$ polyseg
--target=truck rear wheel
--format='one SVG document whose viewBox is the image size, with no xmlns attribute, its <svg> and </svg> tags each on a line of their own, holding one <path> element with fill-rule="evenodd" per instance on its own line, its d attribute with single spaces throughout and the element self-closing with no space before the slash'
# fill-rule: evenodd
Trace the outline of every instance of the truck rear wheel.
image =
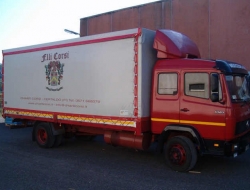
<svg viewBox="0 0 250 190">
<path fill-rule="evenodd" d="M 63 137 L 62 133 L 61 135 L 57 135 L 55 136 L 55 140 L 54 147 L 57 147 L 61 145 L 62 143 Z"/>
<path fill-rule="evenodd" d="M 171 169 L 176 171 L 185 172 L 191 170 L 195 165 L 197 161 L 197 152 L 195 147 L 193 143 L 189 138 L 182 136 L 177 136 L 170 139 L 165 143 L 164 150 L 165 159 L 167 164 Z"/>
<path fill-rule="evenodd" d="M 53 146 L 55 142 L 55 137 L 52 132 L 51 126 L 47 123 L 43 122 L 44 123 L 40 123 L 36 125 L 34 131 L 35 129 L 35 139 L 38 145 L 43 148 L 49 148 Z"/>
</svg>

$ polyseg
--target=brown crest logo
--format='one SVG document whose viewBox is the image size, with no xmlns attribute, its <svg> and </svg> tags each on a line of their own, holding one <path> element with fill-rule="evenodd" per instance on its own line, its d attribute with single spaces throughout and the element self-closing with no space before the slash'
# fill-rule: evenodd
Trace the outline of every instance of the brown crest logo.
<svg viewBox="0 0 250 190">
<path fill-rule="evenodd" d="M 47 87 L 45 88 L 51 91 L 58 91 L 64 88 L 62 87 L 56 88 L 61 85 L 61 81 L 63 78 L 63 70 L 64 64 L 59 61 L 50 61 L 46 66 L 45 64 L 45 68 L 46 80 L 48 81 L 48 85 L 51 87 Z"/>
</svg>

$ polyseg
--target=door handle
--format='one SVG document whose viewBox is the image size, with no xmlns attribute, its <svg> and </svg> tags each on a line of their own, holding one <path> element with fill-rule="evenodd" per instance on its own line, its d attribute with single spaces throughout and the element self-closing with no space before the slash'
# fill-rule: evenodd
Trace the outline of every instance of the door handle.
<svg viewBox="0 0 250 190">
<path fill-rule="evenodd" d="M 190 110 L 187 108 L 182 108 L 184 109 L 180 109 L 180 111 L 187 112 Z"/>
</svg>

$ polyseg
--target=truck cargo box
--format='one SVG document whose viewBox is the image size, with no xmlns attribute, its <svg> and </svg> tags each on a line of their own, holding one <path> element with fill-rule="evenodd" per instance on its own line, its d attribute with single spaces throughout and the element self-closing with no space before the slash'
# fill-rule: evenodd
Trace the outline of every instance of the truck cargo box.
<svg viewBox="0 0 250 190">
<path fill-rule="evenodd" d="M 156 52 L 153 48 L 153 43 L 155 32 L 150 30 L 137 28 L 128 30 L 84 37 L 69 40 L 7 50 L 3 50 L 4 62 L 4 114 L 11 117 L 12 116 L 23 118 L 38 118 L 46 120 L 52 120 L 83 123 L 87 122 L 92 123 L 105 124 L 135 128 L 137 119 L 150 120 L 150 103 L 151 73 L 156 57 Z"/>
</svg>

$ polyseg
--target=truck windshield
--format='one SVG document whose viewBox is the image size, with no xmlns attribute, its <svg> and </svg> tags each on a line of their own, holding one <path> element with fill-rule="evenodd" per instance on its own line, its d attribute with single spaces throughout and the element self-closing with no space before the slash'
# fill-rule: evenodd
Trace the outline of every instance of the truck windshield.
<svg viewBox="0 0 250 190">
<path fill-rule="evenodd" d="M 250 101 L 250 92 L 249 75 L 227 75 L 226 78 L 227 83 L 228 87 L 231 97 L 232 102 L 239 102 L 246 101 Z"/>
</svg>

